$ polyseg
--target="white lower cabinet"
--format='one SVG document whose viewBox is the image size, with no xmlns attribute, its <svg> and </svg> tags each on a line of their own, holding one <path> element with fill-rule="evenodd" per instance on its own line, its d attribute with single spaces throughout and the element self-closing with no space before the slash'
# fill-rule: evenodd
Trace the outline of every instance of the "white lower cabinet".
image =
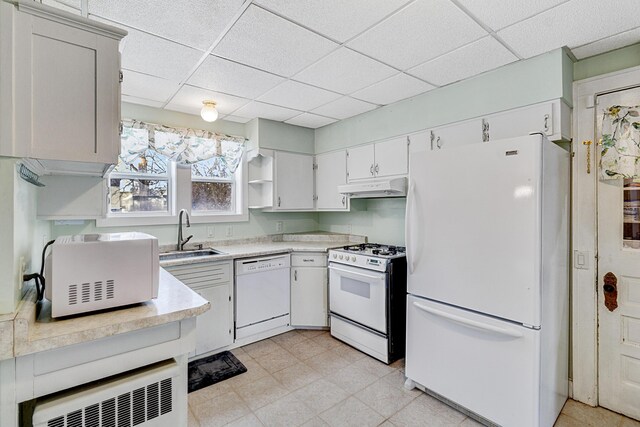
<svg viewBox="0 0 640 427">
<path fill-rule="evenodd" d="M 233 294 L 231 268 L 231 262 L 206 262 L 166 267 L 165 269 L 211 303 L 211 309 L 196 318 L 196 345 L 195 352 L 190 353 L 189 357 L 196 356 L 229 346 L 233 343 Z"/>
<path fill-rule="evenodd" d="M 291 259 L 291 325 L 303 327 L 328 327 L 328 291 L 327 258 L 326 253 L 293 253 Z"/>
</svg>

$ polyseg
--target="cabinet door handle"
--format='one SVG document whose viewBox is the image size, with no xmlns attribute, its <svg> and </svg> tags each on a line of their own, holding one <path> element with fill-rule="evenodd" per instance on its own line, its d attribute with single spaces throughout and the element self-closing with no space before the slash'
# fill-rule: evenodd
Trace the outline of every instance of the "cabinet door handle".
<svg viewBox="0 0 640 427">
<path fill-rule="evenodd" d="M 294 270 L 294 281 L 295 281 L 299 280 L 297 278 L 297 270 Z"/>
<path fill-rule="evenodd" d="M 441 138 L 438 136 L 436 140 L 436 145 L 438 149 L 441 149 L 443 144 L 441 141 Z"/>
<path fill-rule="evenodd" d="M 544 119 L 544 128 L 545 132 L 548 132 L 549 130 L 549 118 L 550 118 L 549 114 L 545 114 Z"/>
<path fill-rule="evenodd" d="M 280 207 L 281 205 L 281 200 L 280 196 L 278 197 L 277 206 Z"/>
<path fill-rule="evenodd" d="M 347 196 L 342 196 L 342 203 L 343 207 L 345 205 L 346 197 Z"/>
<path fill-rule="evenodd" d="M 379 166 L 377 163 L 375 166 L 375 174 L 378 175 L 379 171 Z"/>
<path fill-rule="evenodd" d="M 371 164 L 370 169 L 370 174 L 373 175 L 374 175 L 374 166 L 375 165 Z"/>
</svg>

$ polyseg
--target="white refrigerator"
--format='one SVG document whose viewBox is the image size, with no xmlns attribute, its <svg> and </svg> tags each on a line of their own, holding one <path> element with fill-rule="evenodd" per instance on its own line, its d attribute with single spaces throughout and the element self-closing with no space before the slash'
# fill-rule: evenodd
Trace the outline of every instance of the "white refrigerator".
<svg viewBox="0 0 640 427">
<path fill-rule="evenodd" d="M 539 134 L 528 136 L 411 154 L 406 217 L 406 238 L 408 273 L 406 374 L 409 385 L 417 384 L 496 424 L 504 426 L 552 426 L 567 398 L 568 386 L 568 299 L 569 153 Z"/>
</svg>

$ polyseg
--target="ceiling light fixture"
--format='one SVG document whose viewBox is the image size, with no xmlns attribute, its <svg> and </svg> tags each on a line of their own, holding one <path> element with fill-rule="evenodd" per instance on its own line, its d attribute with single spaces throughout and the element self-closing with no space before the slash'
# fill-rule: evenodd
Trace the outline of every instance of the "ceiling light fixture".
<svg viewBox="0 0 640 427">
<path fill-rule="evenodd" d="M 209 122 L 213 122 L 217 120 L 218 116 L 218 112 L 216 108 L 216 102 L 209 100 L 203 101 L 203 106 L 201 110 L 201 116 L 203 120 Z"/>
</svg>

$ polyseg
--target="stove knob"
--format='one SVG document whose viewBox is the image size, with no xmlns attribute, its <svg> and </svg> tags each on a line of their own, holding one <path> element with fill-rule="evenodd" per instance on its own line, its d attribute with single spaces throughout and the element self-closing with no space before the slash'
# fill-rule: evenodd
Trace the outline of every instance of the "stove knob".
<svg viewBox="0 0 640 427">
<path fill-rule="evenodd" d="M 352 256 L 351 259 L 354 263 L 356 261 L 356 257 L 354 256 Z"/>
<path fill-rule="evenodd" d="M 343 255 L 341 253 L 339 256 L 340 261 L 341 260 L 343 259 Z"/>
<path fill-rule="evenodd" d="M 335 253 L 333 253 L 333 258 L 336 259 L 337 258 L 337 254 Z"/>
</svg>

